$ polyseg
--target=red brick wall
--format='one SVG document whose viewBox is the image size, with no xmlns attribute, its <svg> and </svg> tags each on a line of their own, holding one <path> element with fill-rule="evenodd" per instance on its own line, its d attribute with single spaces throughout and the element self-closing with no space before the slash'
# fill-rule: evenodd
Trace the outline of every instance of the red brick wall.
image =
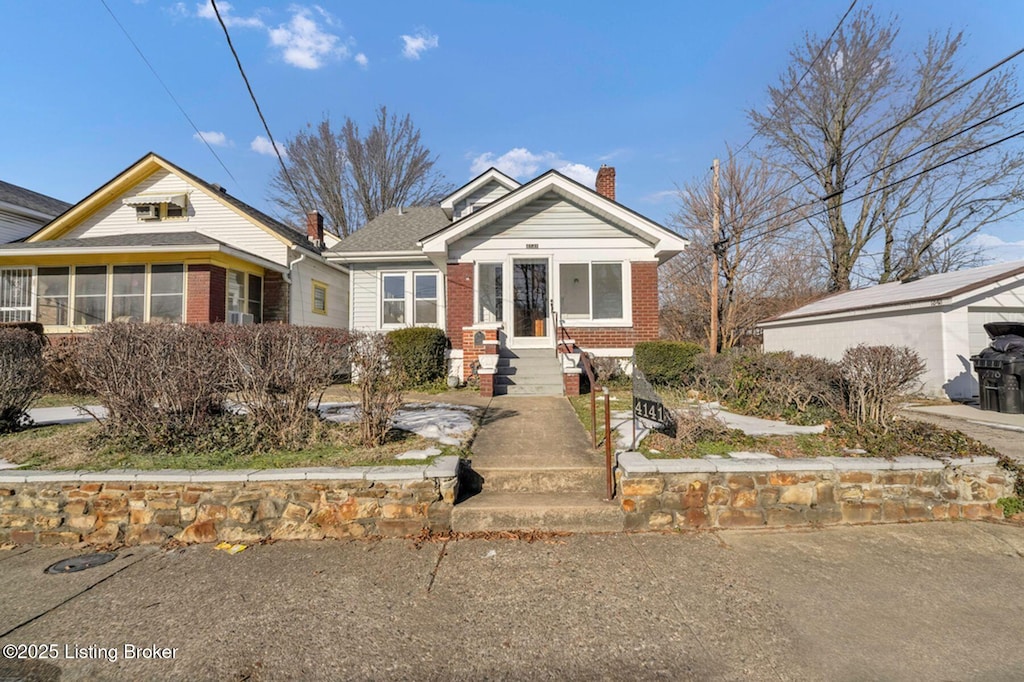
<svg viewBox="0 0 1024 682">
<path fill-rule="evenodd" d="M 447 333 L 453 349 L 462 349 L 462 328 L 473 324 L 473 279 L 474 267 L 472 263 L 448 263 L 447 268 L 447 316 Z"/>
<path fill-rule="evenodd" d="M 266 271 L 263 283 L 263 318 L 265 322 L 289 322 L 290 290 L 288 283 L 284 281 L 283 274 L 272 271 Z"/>
<path fill-rule="evenodd" d="M 224 322 L 226 318 L 226 270 L 218 266 L 199 264 L 188 266 L 187 280 L 186 323 L 201 323 Z"/>
<path fill-rule="evenodd" d="M 637 342 L 659 339 L 658 262 L 631 262 L 632 280 L 632 327 L 567 327 L 569 334 L 583 350 L 591 350 L 601 348 L 632 348 Z"/>
</svg>

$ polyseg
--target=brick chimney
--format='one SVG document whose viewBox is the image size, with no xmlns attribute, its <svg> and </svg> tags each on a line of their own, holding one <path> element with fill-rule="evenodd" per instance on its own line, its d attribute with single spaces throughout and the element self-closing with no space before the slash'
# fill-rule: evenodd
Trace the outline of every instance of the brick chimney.
<svg viewBox="0 0 1024 682">
<path fill-rule="evenodd" d="M 324 229 L 323 216 L 316 210 L 307 213 L 306 218 L 307 238 L 316 248 L 322 248 L 324 244 Z"/>
<path fill-rule="evenodd" d="M 597 173 L 595 186 L 597 193 L 615 202 L 615 168 L 607 165 L 602 165 Z"/>
</svg>

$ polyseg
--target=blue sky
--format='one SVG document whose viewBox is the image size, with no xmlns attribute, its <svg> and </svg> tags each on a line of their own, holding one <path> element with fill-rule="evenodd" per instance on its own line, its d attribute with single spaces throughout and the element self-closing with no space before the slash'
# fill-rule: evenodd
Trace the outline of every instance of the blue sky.
<svg viewBox="0 0 1024 682">
<path fill-rule="evenodd" d="M 744 111 L 763 104 L 766 85 L 773 84 L 805 31 L 827 35 L 849 5 L 847 0 L 742 1 L 649 3 L 591 2 L 323 2 L 319 5 L 238 0 L 218 3 L 275 138 L 282 141 L 326 113 L 340 121 L 347 115 L 369 127 L 378 104 L 412 116 L 448 179 L 457 186 L 492 163 L 525 180 L 553 166 L 584 180 L 604 162 L 617 168 L 618 200 L 657 220 L 673 211 L 672 187 L 705 173 L 713 157 L 724 156 L 726 143 L 739 147 L 750 135 Z M 0 42 L 0 178 L 69 201 L 79 200 L 150 149 L 258 207 L 270 209 L 265 193 L 276 162 L 217 23 L 199 0 L 107 0 L 110 7 L 222 159 L 234 181 L 200 141 L 99 0 L 16 2 L 4 2 L 5 39 Z M 1024 4 L 1018 1 L 875 1 L 876 12 L 902 18 L 901 47 L 912 51 L 932 30 L 966 30 L 965 73 L 975 73 L 1020 47 Z M 989 244 L 1020 242 L 1002 253 L 1024 258 L 1024 237 L 1019 223 L 986 229 Z"/>
</svg>

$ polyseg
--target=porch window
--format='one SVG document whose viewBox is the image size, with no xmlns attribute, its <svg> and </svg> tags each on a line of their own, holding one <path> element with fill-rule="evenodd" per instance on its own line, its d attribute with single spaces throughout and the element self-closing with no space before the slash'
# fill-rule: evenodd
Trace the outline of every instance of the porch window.
<svg viewBox="0 0 1024 682">
<path fill-rule="evenodd" d="M 477 277 L 478 285 L 478 305 L 477 322 L 500 322 L 503 318 L 502 301 L 503 273 L 503 263 L 479 263 Z"/>
<path fill-rule="evenodd" d="M 29 268 L 0 268 L 0 322 L 24 322 L 31 321 L 33 308 L 32 289 L 33 270 Z"/>
<path fill-rule="evenodd" d="M 144 265 L 113 266 L 113 287 L 111 313 L 112 321 L 143 321 L 145 314 L 146 275 L 146 269 Z"/>
<path fill-rule="evenodd" d="M 83 326 L 100 324 L 106 321 L 107 299 L 107 266 L 79 266 L 75 268 L 75 301 L 74 324 Z"/>
<path fill-rule="evenodd" d="M 262 321 L 262 277 L 233 270 L 227 270 L 227 318 L 229 324 L 258 323 Z"/>
<path fill-rule="evenodd" d="M 151 271 L 150 310 L 150 320 L 155 322 L 180 323 L 183 319 L 184 287 L 184 265 L 153 265 Z"/>
<path fill-rule="evenodd" d="M 383 325 L 400 325 L 405 323 L 405 273 L 397 274 L 383 274 L 382 279 L 382 311 L 381 320 Z"/>
<path fill-rule="evenodd" d="M 248 312 L 253 318 L 253 323 L 262 323 L 262 318 L 263 282 L 262 277 L 253 274 L 249 274 L 247 279 L 248 291 L 247 289 Z"/>
<path fill-rule="evenodd" d="M 437 275 L 433 273 L 425 274 L 416 273 L 414 277 L 414 324 L 436 324 L 437 320 L 438 294 Z"/>
<path fill-rule="evenodd" d="M 569 320 L 620 320 L 624 318 L 623 267 L 621 262 L 609 263 L 564 263 L 559 266 L 560 306 L 560 313 L 563 318 Z"/>
<path fill-rule="evenodd" d="M 37 271 L 36 289 L 37 293 L 36 305 L 37 309 L 37 321 L 44 325 L 52 325 L 67 326 L 69 322 L 70 269 L 66 267 L 39 267 Z"/>
</svg>

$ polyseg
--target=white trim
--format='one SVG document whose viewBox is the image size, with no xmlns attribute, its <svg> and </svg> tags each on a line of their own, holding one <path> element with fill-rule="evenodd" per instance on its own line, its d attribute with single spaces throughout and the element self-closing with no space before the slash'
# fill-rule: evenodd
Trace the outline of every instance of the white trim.
<svg viewBox="0 0 1024 682">
<path fill-rule="evenodd" d="M 420 249 L 411 251 L 386 251 L 364 252 L 322 252 L 325 261 L 331 262 L 335 261 L 352 262 L 413 261 L 427 263 L 431 262 Z"/>
<path fill-rule="evenodd" d="M 502 172 L 492 167 L 469 182 L 441 201 L 440 206 L 450 218 L 456 203 L 489 182 L 494 181 L 512 192 L 522 185 Z"/>
</svg>

